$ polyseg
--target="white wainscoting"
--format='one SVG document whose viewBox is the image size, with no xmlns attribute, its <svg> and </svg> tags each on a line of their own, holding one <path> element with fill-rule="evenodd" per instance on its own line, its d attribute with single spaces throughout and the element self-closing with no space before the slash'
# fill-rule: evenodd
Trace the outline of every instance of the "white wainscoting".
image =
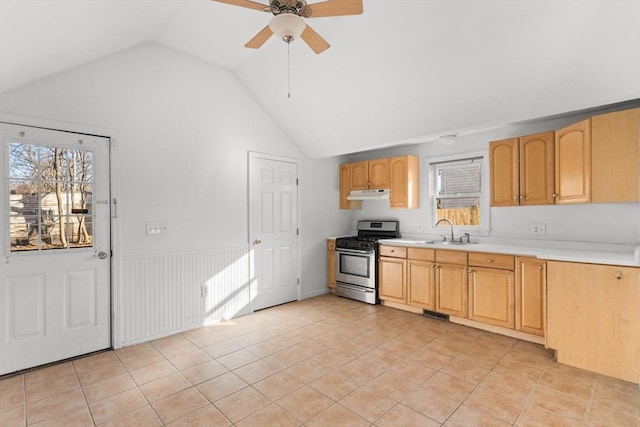
<svg viewBox="0 0 640 427">
<path fill-rule="evenodd" d="M 122 345 L 126 346 L 194 328 L 201 325 L 250 313 L 250 261 L 249 247 L 232 248 L 158 255 L 126 256 L 122 260 L 120 304 Z"/>
</svg>

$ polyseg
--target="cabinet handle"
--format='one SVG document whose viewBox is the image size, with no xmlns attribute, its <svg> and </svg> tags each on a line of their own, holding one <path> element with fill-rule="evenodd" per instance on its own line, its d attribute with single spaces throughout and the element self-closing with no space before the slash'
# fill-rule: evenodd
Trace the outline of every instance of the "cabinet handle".
<svg viewBox="0 0 640 427">
<path fill-rule="evenodd" d="M 617 280 L 621 280 L 622 278 L 622 273 L 621 271 L 617 271 L 616 274 L 616 278 Z"/>
<path fill-rule="evenodd" d="M 543 265 L 539 266 L 539 270 L 541 271 L 545 268 L 542 266 Z"/>
<path fill-rule="evenodd" d="M 475 270 L 469 269 L 468 268 L 468 273 L 473 273 L 474 271 Z"/>
<path fill-rule="evenodd" d="M 524 195 L 520 195 L 519 198 L 520 200 L 524 200 L 525 198 L 525 196 Z"/>
<path fill-rule="evenodd" d="M 555 193 L 552 193 L 552 197 L 555 198 L 559 197 L 558 196 L 557 193 L 553 192 Z"/>
<path fill-rule="evenodd" d="M 519 199 L 519 197 L 520 196 L 516 195 L 513 197 L 514 201 L 518 201 Z"/>
<path fill-rule="evenodd" d="M 487 259 L 488 264 L 489 263 L 493 263 L 495 261 L 492 259 Z"/>
</svg>

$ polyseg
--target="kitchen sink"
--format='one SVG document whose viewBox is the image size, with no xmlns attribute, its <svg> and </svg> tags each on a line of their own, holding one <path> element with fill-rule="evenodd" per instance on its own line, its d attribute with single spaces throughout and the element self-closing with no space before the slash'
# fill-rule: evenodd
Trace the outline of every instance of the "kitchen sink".
<svg viewBox="0 0 640 427">
<path fill-rule="evenodd" d="M 393 242 L 399 244 L 421 244 L 439 246 L 437 245 L 456 246 L 464 246 L 476 244 L 476 242 L 471 242 L 449 241 L 445 241 L 423 240 L 396 239 L 393 239 Z"/>
<path fill-rule="evenodd" d="M 476 244 L 475 242 L 469 242 L 451 241 L 440 241 L 442 242 L 437 242 L 437 244 L 445 245 L 458 246 L 464 246 Z"/>
</svg>

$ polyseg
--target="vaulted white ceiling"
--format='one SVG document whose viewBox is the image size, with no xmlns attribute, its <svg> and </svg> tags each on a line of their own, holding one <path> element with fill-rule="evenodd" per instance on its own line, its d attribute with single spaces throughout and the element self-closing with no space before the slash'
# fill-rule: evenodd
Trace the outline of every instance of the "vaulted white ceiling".
<svg viewBox="0 0 640 427">
<path fill-rule="evenodd" d="M 640 98 L 640 1 L 627 0 L 364 0 L 364 15 L 311 19 L 307 22 L 333 46 L 317 56 L 300 39 L 290 45 L 290 76 L 288 72 L 287 45 L 273 37 L 259 50 L 248 50 L 242 45 L 267 24 L 270 14 L 205 0 L 0 0 L 0 93 L 143 42 L 153 41 L 233 71 L 301 150 L 311 157 L 323 157 L 433 139 L 440 135 L 462 132 Z M 290 80 L 291 98 L 286 97 Z"/>
</svg>

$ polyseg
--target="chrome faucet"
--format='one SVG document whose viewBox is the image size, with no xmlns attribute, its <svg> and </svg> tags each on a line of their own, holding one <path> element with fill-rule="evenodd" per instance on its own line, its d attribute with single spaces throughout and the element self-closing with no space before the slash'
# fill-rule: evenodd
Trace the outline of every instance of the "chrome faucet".
<svg viewBox="0 0 640 427">
<path fill-rule="evenodd" d="M 435 225 L 436 228 L 441 222 L 447 222 L 451 228 L 451 241 L 452 243 L 455 239 L 454 234 L 454 230 L 453 223 L 449 220 L 445 218 L 438 220 Z M 448 241 L 447 240 L 446 236 L 442 236 L 444 237 L 444 241 Z"/>
</svg>

